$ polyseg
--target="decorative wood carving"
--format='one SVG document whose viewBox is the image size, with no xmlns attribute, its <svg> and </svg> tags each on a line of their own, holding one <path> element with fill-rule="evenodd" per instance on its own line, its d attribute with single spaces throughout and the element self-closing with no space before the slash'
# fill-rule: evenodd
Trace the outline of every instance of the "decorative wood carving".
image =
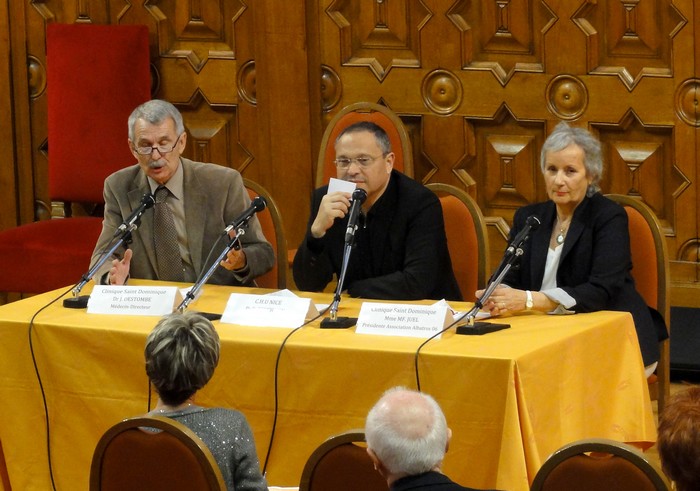
<svg viewBox="0 0 700 491">
<path fill-rule="evenodd" d="M 588 73 L 617 75 L 629 90 L 633 89 L 643 77 L 670 77 L 673 72 L 673 61 L 672 50 L 674 37 L 688 22 L 675 5 L 668 0 L 586 0 L 577 11 L 572 19 L 587 36 L 587 55 Z"/>
</svg>

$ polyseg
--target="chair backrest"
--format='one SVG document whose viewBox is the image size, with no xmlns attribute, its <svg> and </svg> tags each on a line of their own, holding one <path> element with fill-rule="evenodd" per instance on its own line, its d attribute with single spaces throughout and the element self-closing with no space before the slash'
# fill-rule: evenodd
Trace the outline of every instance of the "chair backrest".
<svg viewBox="0 0 700 491">
<path fill-rule="evenodd" d="M 402 172 L 410 177 L 413 177 L 413 166 L 411 142 L 407 131 L 399 117 L 388 108 L 377 104 L 365 102 L 359 102 L 347 106 L 334 116 L 325 129 L 321 143 L 316 173 L 316 188 L 328 183 L 330 177 L 336 177 L 335 156 L 335 141 L 338 135 L 347 127 L 357 122 L 366 121 L 374 122 L 386 131 L 390 139 L 392 150 L 395 154 L 394 169 Z"/>
<path fill-rule="evenodd" d="M 256 282 L 259 287 L 275 289 L 285 289 L 287 286 L 287 276 L 288 268 L 287 247 L 281 215 L 278 206 L 268 191 L 261 185 L 249 179 L 244 178 L 244 184 L 251 199 L 257 196 L 263 197 L 267 204 L 266 208 L 262 211 L 255 214 L 259 221 L 264 235 L 273 247 L 276 259 L 275 264 L 269 272 L 257 278 Z"/>
<path fill-rule="evenodd" d="M 150 98 L 149 32 L 146 25 L 133 25 L 57 24 L 53 22 L 47 26 L 47 71 L 49 191 L 52 200 L 70 202 L 103 203 L 102 194 L 104 179 L 113 172 L 135 162 L 128 145 L 127 119 L 133 109 Z"/>
<path fill-rule="evenodd" d="M 364 445 L 365 437 L 363 430 L 350 430 L 350 431 L 331 437 L 319 446 L 308 459 L 302 472 L 299 491 L 387 491 L 387 483 L 375 469 Z"/>
<path fill-rule="evenodd" d="M 168 490 L 172 491 L 183 490 L 225 490 L 226 486 L 219 468 L 210 451 L 197 435 L 184 425 L 174 420 L 160 416 L 144 416 L 124 420 L 108 429 L 98 442 L 93 457 L 90 475 L 90 491 L 121 491 L 129 489 L 142 489 L 151 491 Z M 154 432 L 143 428 L 154 428 L 162 431 Z"/>
<path fill-rule="evenodd" d="M 640 451 L 626 444 L 606 439 L 585 439 L 564 446 L 549 456 L 534 478 L 530 491 L 668 491 L 668 485 L 664 477 L 644 456 Z"/>
<path fill-rule="evenodd" d="M 454 273 L 464 298 L 468 299 L 473 297 L 475 291 L 485 287 L 487 280 L 487 270 L 489 263 L 489 254 L 488 239 L 485 219 L 476 201 L 464 191 L 454 186 L 441 183 L 430 183 L 426 186 L 437 194 L 441 202 L 449 251 Z"/>
<path fill-rule="evenodd" d="M 626 195 L 608 194 L 608 198 L 622 205 L 627 213 L 629 230 L 631 241 L 631 255 L 633 266 L 632 273 L 637 291 L 641 294 L 647 304 L 658 311 L 664 318 L 667 328 L 670 327 L 670 287 L 669 256 L 665 237 L 658 218 L 651 208 L 639 199 Z M 658 394 L 652 394 L 652 399 L 658 399 L 658 410 L 662 411 L 666 400 L 670 395 L 670 344 L 668 339 L 661 342 L 661 354 L 657 370 L 657 377 L 659 385 Z"/>
</svg>

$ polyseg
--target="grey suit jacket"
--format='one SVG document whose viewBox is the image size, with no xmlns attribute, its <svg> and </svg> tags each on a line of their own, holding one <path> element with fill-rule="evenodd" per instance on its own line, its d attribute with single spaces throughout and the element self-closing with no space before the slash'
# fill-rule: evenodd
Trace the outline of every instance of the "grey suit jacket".
<svg viewBox="0 0 700 491">
<path fill-rule="evenodd" d="M 220 241 L 213 252 L 208 264 L 204 264 L 210 251 L 229 224 L 242 214 L 250 205 L 250 200 L 239 172 L 219 165 L 201 163 L 181 158 L 184 173 L 183 178 L 185 213 L 185 225 L 190 255 L 197 276 L 217 258 L 225 246 L 226 241 Z M 108 246 L 115 231 L 140 203 L 144 194 L 150 192 L 147 178 L 137 164 L 111 174 L 105 181 L 104 190 L 105 206 L 103 228 L 93 253 L 91 264 L 95 263 Z M 257 218 L 253 216 L 241 241 L 246 254 L 248 267 L 246 274 L 242 276 L 218 266 L 207 283 L 227 285 L 254 285 L 254 279 L 271 269 L 275 261 L 273 249 L 264 236 Z M 153 237 L 153 214 L 151 209 L 142 214 L 140 227 L 132 233 L 132 243 L 128 246 L 133 250 L 130 271 L 131 278 L 158 279 Z M 108 259 L 93 278 L 98 281 L 111 269 L 111 259 Z M 122 258 L 125 249 L 121 248 L 115 252 L 114 258 Z"/>
</svg>

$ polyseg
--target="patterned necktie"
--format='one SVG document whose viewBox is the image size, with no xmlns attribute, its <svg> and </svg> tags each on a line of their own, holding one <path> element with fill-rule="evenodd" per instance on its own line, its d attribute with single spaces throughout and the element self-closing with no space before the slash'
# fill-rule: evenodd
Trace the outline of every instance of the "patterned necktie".
<svg viewBox="0 0 700 491">
<path fill-rule="evenodd" d="M 172 212 L 166 201 L 170 191 L 165 186 L 161 186 L 156 189 L 155 196 L 156 202 L 154 206 L 154 243 L 158 269 L 158 279 L 164 281 L 176 281 L 180 282 L 184 281 L 183 264 L 179 249 L 176 229 Z"/>
</svg>

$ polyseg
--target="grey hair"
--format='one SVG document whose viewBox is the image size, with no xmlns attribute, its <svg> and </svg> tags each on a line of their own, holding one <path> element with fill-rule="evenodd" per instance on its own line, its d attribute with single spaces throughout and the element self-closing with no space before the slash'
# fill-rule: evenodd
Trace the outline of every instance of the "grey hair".
<svg viewBox="0 0 700 491">
<path fill-rule="evenodd" d="M 416 475 L 429 471 L 439 465 L 443 460 L 448 439 L 448 430 L 444 414 L 435 399 L 428 395 L 401 387 L 387 390 L 367 415 L 365 433 L 367 444 L 390 473 L 397 475 Z M 417 397 L 413 404 L 391 404 L 390 400 L 400 393 L 413 394 Z"/>
<path fill-rule="evenodd" d="M 134 109 L 128 119 L 128 137 L 133 143 L 135 136 L 135 124 L 138 119 L 142 119 L 151 124 L 158 124 L 170 118 L 174 121 L 177 134 L 182 134 L 185 130 L 182 116 L 178 109 L 172 104 L 166 101 L 158 99 L 153 99 L 142 104 Z"/>
<path fill-rule="evenodd" d="M 546 139 L 541 149 L 540 162 L 542 174 L 546 172 L 546 154 L 549 152 L 557 152 L 562 150 L 573 144 L 581 148 L 584 154 L 584 165 L 587 175 L 591 180 L 587 190 L 587 196 L 589 197 L 600 191 L 600 183 L 603 173 L 603 163 L 601 145 L 599 141 L 588 130 L 581 128 L 573 127 L 564 122 L 560 122 Z"/>
<path fill-rule="evenodd" d="M 392 150 L 389 136 L 383 128 L 375 123 L 370 121 L 360 121 L 349 126 L 342 130 L 336 139 L 334 144 L 337 145 L 338 141 L 346 134 L 361 132 L 366 131 L 373 134 L 384 156 L 388 155 Z"/>
<path fill-rule="evenodd" d="M 220 347 L 219 336 L 210 321 L 198 314 L 191 312 L 174 313 L 161 319 L 147 337 L 144 353 L 146 373 L 157 391 L 162 401 L 169 405 L 176 405 L 184 402 L 209 381 L 219 360 Z"/>
</svg>

